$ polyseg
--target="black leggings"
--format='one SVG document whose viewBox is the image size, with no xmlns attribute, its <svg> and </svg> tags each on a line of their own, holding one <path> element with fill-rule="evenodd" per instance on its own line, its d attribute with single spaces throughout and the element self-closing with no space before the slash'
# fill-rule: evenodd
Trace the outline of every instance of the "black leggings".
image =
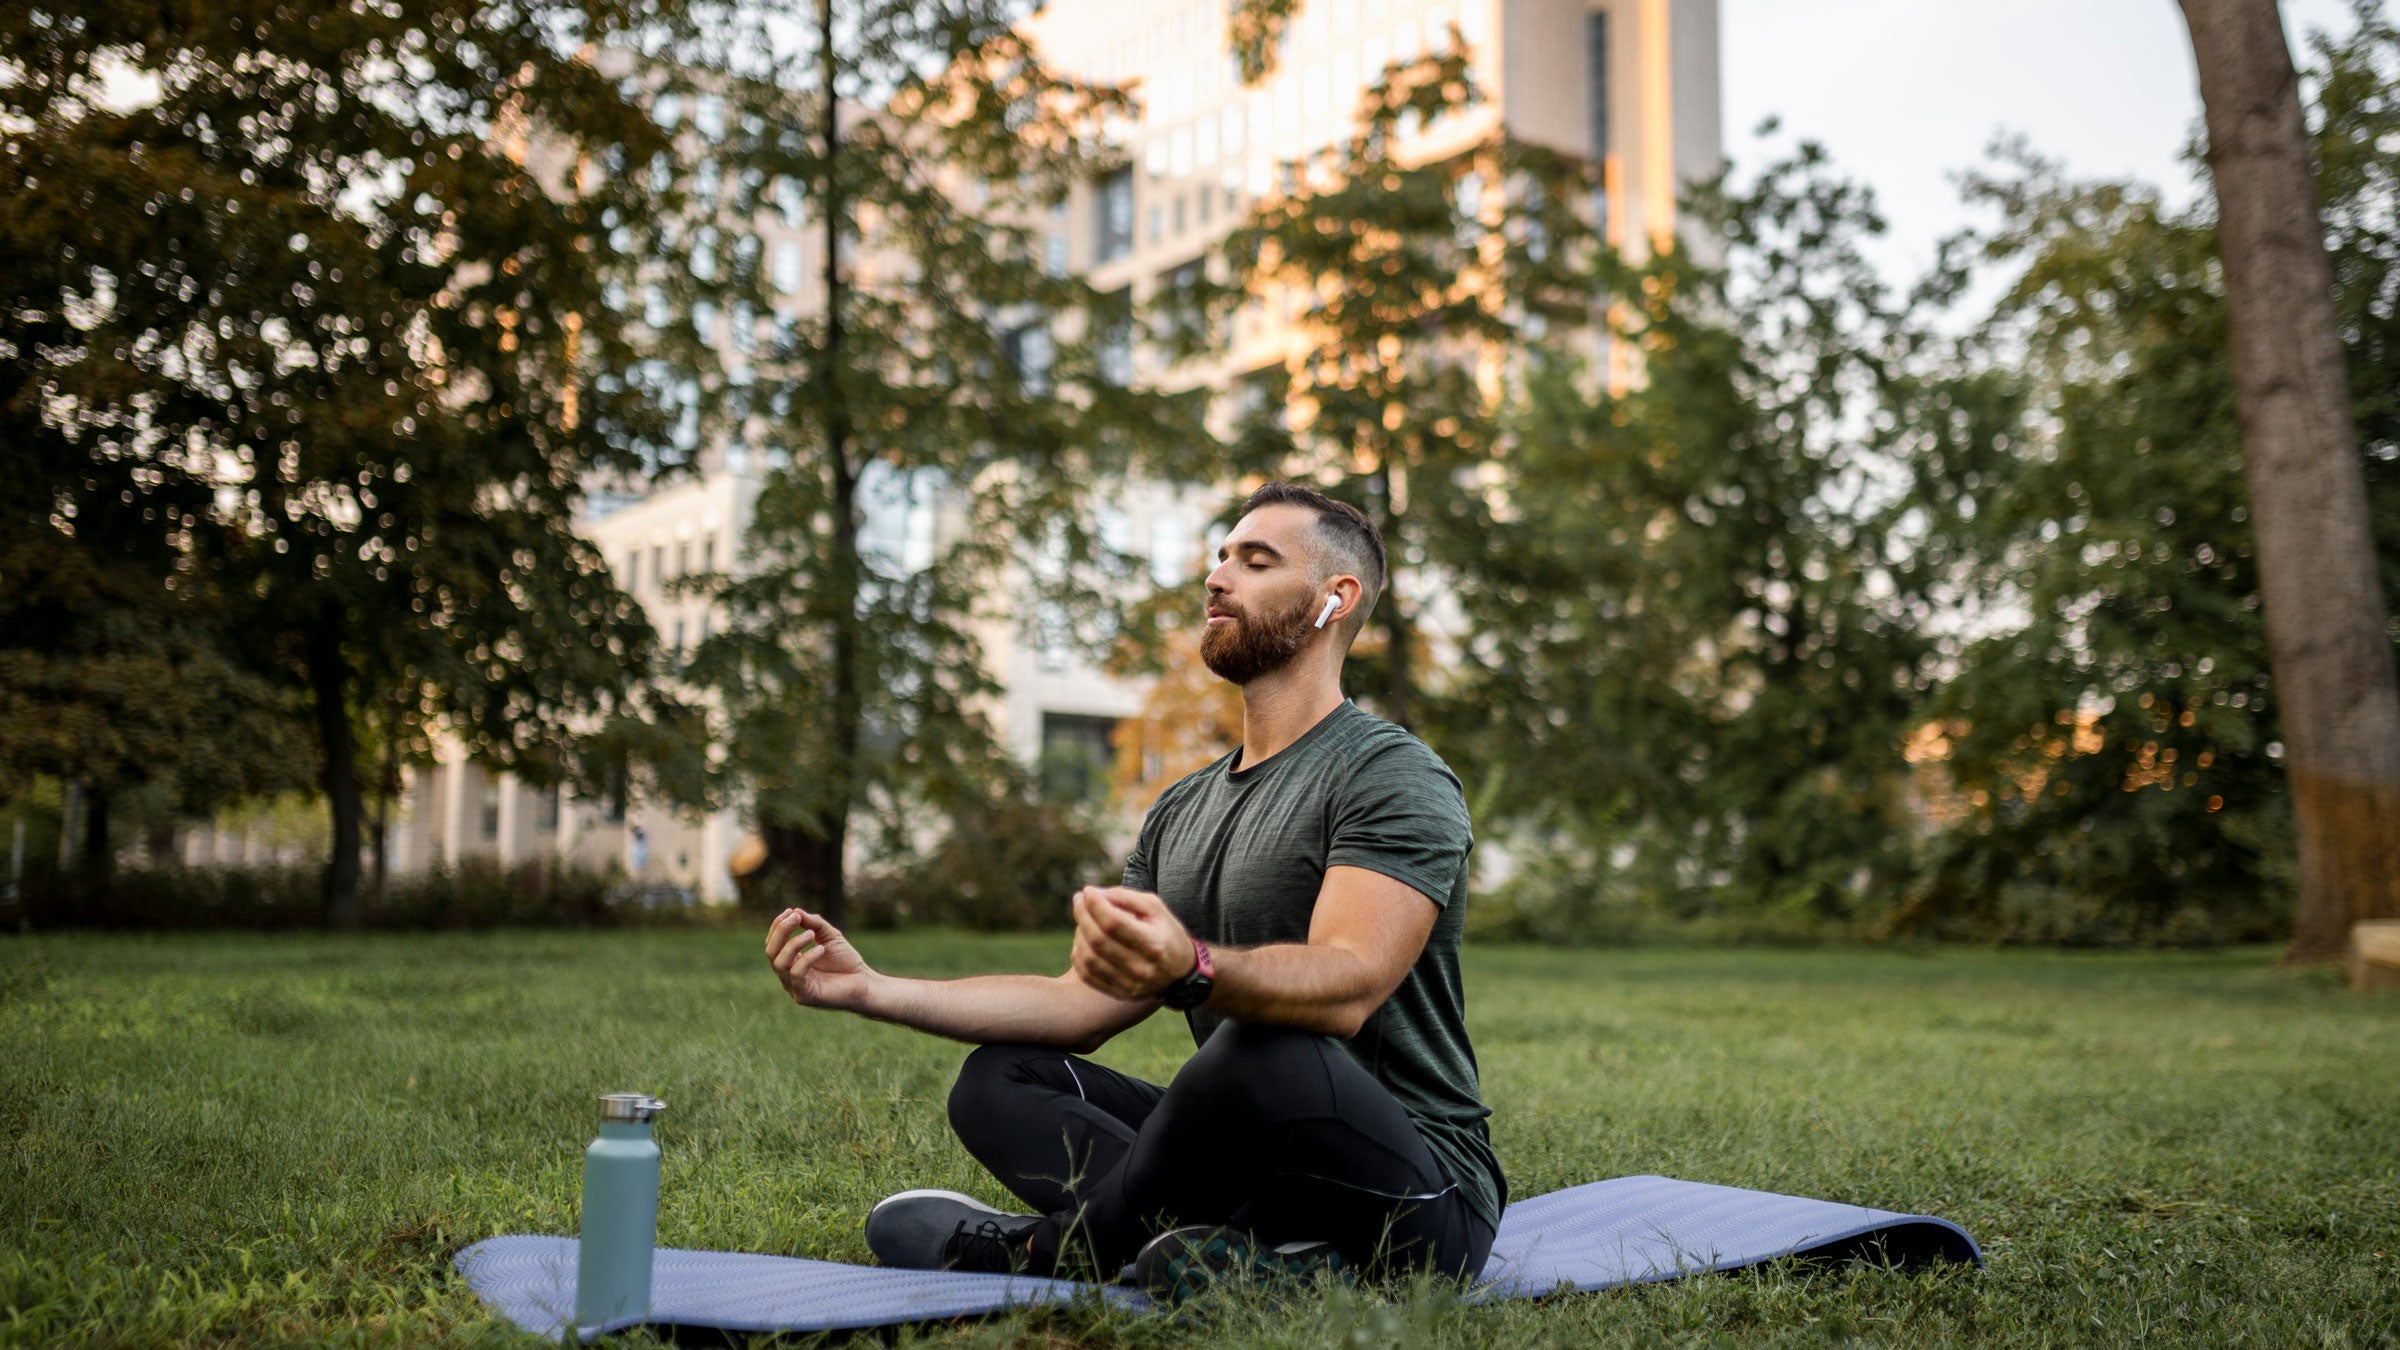
<svg viewBox="0 0 2400 1350">
<path fill-rule="evenodd" d="M 949 1098 L 950 1123 L 968 1151 L 1018 1197 L 1053 1220 L 1057 1232 L 1036 1236 L 1036 1258 L 1072 1267 L 1087 1253 L 1094 1270 L 1113 1274 L 1159 1231 L 1184 1224 L 1220 1224 L 1244 1229 L 1264 1243 L 1330 1240 L 1350 1266 L 1381 1275 L 1423 1269 L 1462 1279 L 1478 1275 L 1493 1241 L 1493 1228 L 1474 1211 L 1391 1094 L 1332 1039 L 1295 1030 L 1226 1021 L 1163 1089 L 1061 1051 L 1022 1045 L 987 1045 L 971 1053 Z"/>
</svg>

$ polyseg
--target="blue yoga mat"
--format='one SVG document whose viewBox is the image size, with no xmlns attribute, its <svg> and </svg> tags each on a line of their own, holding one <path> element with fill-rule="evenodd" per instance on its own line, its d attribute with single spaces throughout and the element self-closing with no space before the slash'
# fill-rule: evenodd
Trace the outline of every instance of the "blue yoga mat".
<svg viewBox="0 0 2400 1350">
<path fill-rule="evenodd" d="M 1937 1259 L 1980 1263 L 1980 1250 L 1966 1231 L 1942 1219 L 1648 1175 L 1587 1184 L 1511 1204 L 1472 1298 L 1485 1300 L 1604 1288 L 1748 1266 L 1783 1257 L 1873 1255 L 1901 1264 Z M 891 1269 L 777 1256 L 661 1248 L 656 1255 L 650 1316 L 576 1329 L 584 1338 L 643 1322 L 737 1331 L 831 1331 L 943 1319 L 1085 1298 L 1141 1309 L 1149 1302 L 1133 1289 L 1026 1277 Z M 454 1265 L 478 1295 L 517 1325 L 539 1334 L 563 1339 L 573 1319 L 578 1244 L 571 1238 L 504 1235 L 459 1251 Z"/>
</svg>

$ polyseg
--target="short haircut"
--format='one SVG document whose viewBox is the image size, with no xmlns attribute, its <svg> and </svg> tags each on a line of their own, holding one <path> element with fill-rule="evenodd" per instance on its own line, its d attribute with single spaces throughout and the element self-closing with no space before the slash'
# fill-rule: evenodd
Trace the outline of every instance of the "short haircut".
<svg viewBox="0 0 2400 1350">
<path fill-rule="evenodd" d="M 1363 512 L 1310 487 L 1286 481 L 1270 481 L 1253 492 L 1243 505 L 1241 514 L 1245 516 L 1264 507 L 1286 505 L 1305 507 L 1316 515 L 1320 542 L 1318 581 L 1339 573 L 1355 574 L 1362 584 L 1361 601 L 1349 619 L 1353 636 L 1362 629 L 1385 587 L 1387 575 L 1387 551 L 1376 525 Z"/>
</svg>

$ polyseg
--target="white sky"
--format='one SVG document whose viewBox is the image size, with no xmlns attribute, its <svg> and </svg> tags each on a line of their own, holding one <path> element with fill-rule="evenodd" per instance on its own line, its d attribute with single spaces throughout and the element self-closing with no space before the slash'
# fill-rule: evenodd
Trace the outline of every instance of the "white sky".
<svg viewBox="0 0 2400 1350">
<path fill-rule="evenodd" d="M 2189 200 L 2192 170 L 2179 158 L 2201 115 L 2188 37 L 2175 0 L 1720 0 L 1725 149 L 1740 171 L 1769 157 L 1753 133 L 1767 115 L 1781 116 L 1777 145 L 1803 138 L 1821 141 L 1843 173 L 1874 188 L 1892 231 L 1879 259 L 1890 281 L 1904 286 L 1932 262 L 1937 239 L 1970 221 L 1952 176 L 1980 162 L 1996 134 L 2015 131 L 2078 177 L 2129 176 L 2162 187 L 2173 202 Z M 2295 58 L 2306 66 L 2306 35 L 2315 29 L 2349 30 L 2346 0 L 2282 0 Z"/>
</svg>

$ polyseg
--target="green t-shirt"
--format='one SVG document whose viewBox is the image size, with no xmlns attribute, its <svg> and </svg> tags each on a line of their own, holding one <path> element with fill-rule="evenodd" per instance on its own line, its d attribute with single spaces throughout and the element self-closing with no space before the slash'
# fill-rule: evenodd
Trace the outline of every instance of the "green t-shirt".
<svg viewBox="0 0 2400 1350">
<path fill-rule="evenodd" d="M 1351 865 L 1396 878 L 1441 907 L 1425 949 L 1394 993 L 1343 1046 L 1395 1096 L 1477 1212 L 1496 1226 L 1505 1201 L 1506 1182 L 1491 1148 L 1475 1059 L 1465 1029 L 1459 951 L 1473 838 L 1461 784 L 1433 751 L 1416 737 L 1346 701 L 1281 752 L 1247 770 L 1234 770 L 1238 751 L 1170 786 L 1150 809 L 1125 869 L 1124 885 L 1157 893 L 1182 923 L 1201 940 L 1238 947 L 1305 942 L 1326 869 Z M 1186 1014 L 1196 1042 L 1204 1042 L 1223 1018 L 1199 1009 Z"/>
</svg>

